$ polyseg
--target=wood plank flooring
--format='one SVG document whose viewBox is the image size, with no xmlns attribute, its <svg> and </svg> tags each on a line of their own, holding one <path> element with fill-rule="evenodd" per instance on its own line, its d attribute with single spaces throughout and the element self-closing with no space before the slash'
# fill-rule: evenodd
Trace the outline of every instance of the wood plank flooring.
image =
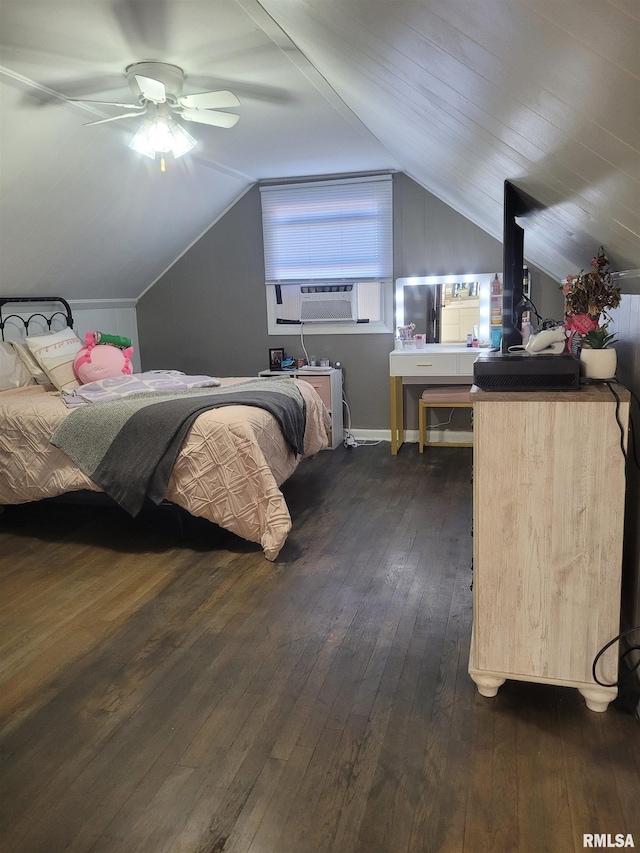
<svg viewBox="0 0 640 853">
<path fill-rule="evenodd" d="M 584 850 L 583 833 L 630 833 L 640 847 L 640 730 L 636 721 L 613 706 L 604 714 L 591 713 L 575 690 L 507 681 L 495 699 L 480 698 L 467 674 L 471 619 L 471 450 L 439 447 L 418 455 L 417 446 L 405 446 L 395 458 L 386 444 L 324 453 L 302 465 L 284 488 L 295 526 L 277 563 L 266 562 L 259 548 L 205 522 L 186 517 L 182 541 L 174 512 L 162 507 L 132 520 L 116 509 L 49 504 L 8 508 L 0 517 L 0 847 L 3 853 L 360 853 L 534 853 Z"/>
</svg>

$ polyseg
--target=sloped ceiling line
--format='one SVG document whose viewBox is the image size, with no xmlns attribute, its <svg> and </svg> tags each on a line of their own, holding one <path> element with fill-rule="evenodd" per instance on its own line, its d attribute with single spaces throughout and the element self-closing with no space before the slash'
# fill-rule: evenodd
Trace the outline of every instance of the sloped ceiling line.
<svg viewBox="0 0 640 853">
<path fill-rule="evenodd" d="M 54 102 L 58 106 L 63 107 L 76 114 L 90 113 L 94 116 L 103 117 L 105 113 L 88 104 L 72 103 L 63 95 L 55 90 L 37 82 L 4 66 L 0 66 L 0 79 L 7 84 L 23 92 L 27 92 L 30 96 L 42 100 L 45 104 Z"/>
<path fill-rule="evenodd" d="M 502 239 L 502 182 L 508 177 L 547 206 L 545 214 L 527 227 L 527 259 L 558 280 L 587 263 L 599 243 L 604 243 L 616 269 L 640 267 L 640 160 L 639 21 L 637 0 L 360 0 L 192 0 L 160 0 L 152 5 L 148 0 L 104 0 L 80 3 L 69 0 L 5 0 L 0 4 L 2 200 L 0 288 L 27 294 L 45 285 L 71 298 L 136 298 L 251 185 L 264 179 L 377 171 L 404 171 L 423 187 L 497 239 Z M 241 120 L 232 132 L 198 127 L 199 148 L 181 161 L 169 161 L 167 173 L 127 149 L 131 134 L 123 121 L 82 129 L 94 107 L 66 102 L 59 92 L 119 101 L 128 93 L 124 68 L 147 57 L 183 66 L 193 86 L 237 89 L 242 105 Z"/>
<path fill-rule="evenodd" d="M 532 51 L 517 29 L 512 44 L 522 43 L 522 59 L 532 70 L 532 80 L 523 91 L 531 100 L 516 97 L 511 109 L 505 107 L 505 98 L 510 98 L 516 81 L 522 80 L 522 73 L 507 64 L 512 58 L 483 47 L 489 38 L 502 47 L 505 39 L 495 39 L 496 27 L 476 25 L 472 32 L 457 20 L 470 12 L 469 4 L 397 2 L 387 23 L 369 13 L 375 4 L 357 1 L 344 6 L 331 2 L 301 2 L 293 5 L 274 0 L 265 0 L 267 6 L 351 106 L 396 156 L 417 181 L 475 222 L 468 199 L 482 191 L 501 203 L 502 180 L 476 181 L 475 187 L 469 185 L 469 164 L 463 141 L 455 138 L 455 150 L 460 152 L 465 182 L 460 181 L 445 161 L 450 151 L 450 137 L 442 130 L 443 120 L 450 113 L 462 118 L 462 139 L 467 141 L 466 151 L 479 148 L 471 158 L 474 169 L 486 170 L 485 161 L 494 161 L 501 176 L 539 185 L 546 196 L 551 186 L 555 197 L 574 200 L 574 219 L 564 233 L 580 235 L 591 229 L 593 243 L 602 238 L 596 232 L 615 233 L 617 225 L 611 216 L 605 229 L 597 224 L 606 221 L 606 211 L 614 209 L 631 233 L 638 205 L 638 185 L 621 171 L 637 176 L 638 153 L 602 122 L 596 123 L 577 100 L 574 106 L 559 94 L 536 84 L 536 69 L 545 69 L 544 44 L 536 44 Z M 371 108 L 380 92 L 396 85 L 410 103 L 417 86 L 429 89 L 427 82 L 443 78 L 437 61 L 426 63 L 421 45 L 429 41 L 428 27 L 421 26 L 412 42 L 404 37 L 406 11 L 432 21 L 442 12 L 458 39 L 479 49 L 493 62 L 492 75 L 482 74 L 482 67 L 468 69 L 463 57 L 448 56 L 458 63 L 452 73 L 457 75 L 460 68 L 492 84 L 494 95 L 488 98 L 483 82 L 481 97 L 476 86 L 457 85 L 457 109 L 438 106 L 440 121 L 433 120 L 431 150 L 452 190 L 444 196 L 431 184 L 427 166 L 420 167 L 416 134 L 399 132 L 395 141 L 377 127 L 384 119 Z M 515 163 L 500 163 L 500 153 L 505 154 L 499 118 L 491 122 L 496 113 L 514 136 L 522 127 L 546 155 L 531 159 L 533 151 L 519 152 Z M 530 19 L 539 4 L 506 2 L 471 4 L 477 19 L 488 10 L 503 17 L 509 34 L 513 32 L 511 17 L 521 22 L 523 6 Z M 638 91 L 627 72 L 620 79 L 623 90 L 636 96 L 627 104 L 638 125 Z M 619 254 L 621 262 L 639 250 L 628 245 L 626 234 L 616 234 L 611 255 Z M 491 150 L 476 145 L 480 136 L 472 127 L 480 119 L 494 138 Z M 582 250 L 581 237 L 565 239 L 564 256 L 577 256 Z M 581 44 L 578 53 L 569 42 L 563 53 L 582 63 L 592 60 Z M 395 109 L 387 98 L 388 123 L 392 128 L 402 105 Z M 498 224 L 485 219 L 481 226 L 497 237 Z M 582 90 L 584 94 L 588 68 L 582 67 Z M 542 256 L 535 263 L 550 272 Z M 550 246 L 560 228 L 549 232 Z M 626 126 L 631 129 L 635 123 L 626 116 Z M 556 212 L 566 217 L 567 211 L 556 207 Z M 593 83 L 585 91 L 599 91 Z M 394 124 L 404 129 L 406 120 Z M 594 3 L 587 10 L 593 17 Z M 419 118 L 410 123 L 415 129 Z M 533 119 L 535 132 L 530 132 Z"/>
<path fill-rule="evenodd" d="M 426 44 L 442 59 L 453 60 L 453 56 L 425 34 L 402 22 L 403 32 L 410 31 L 415 42 L 413 51 L 399 51 L 383 38 L 379 38 L 357 19 L 352 30 L 336 30 L 329 10 L 321 6 L 315 19 L 331 32 L 331 39 L 321 30 L 314 29 L 314 42 L 323 41 L 330 45 L 335 57 L 346 56 L 352 66 L 378 86 L 383 86 L 400 100 L 403 94 L 402 88 L 386 82 L 385 77 L 390 76 L 410 90 L 402 99 L 408 103 L 432 108 L 427 118 L 432 123 L 444 114 L 449 114 L 458 127 L 453 127 L 454 134 L 462 128 L 474 137 L 481 136 L 514 161 L 510 176 L 515 177 L 525 174 L 533 158 L 534 162 L 543 154 L 549 158 L 549 167 L 553 161 L 549 151 L 518 131 L 517 127 L 507 125 L 493 112 L 482 111 L 462 92 L 466 85 L 458 76 L 454 85 L 437 71 L 443 68 L 442 62 L 432 61 L 430 68 L 421 55 L 420 47 Z M 482 104 L 499 102 L 504 111 L 506 94 L 513 100 L 507 111 L 510 116 L 518 115 L 518 126 L 530 126 L 533 119 L 539 126 L 538 139 L 549 139 L 551 134 L 557 135 L 552 151 L 563 149 L 559 142 L 568 137 L 567 127 L 577 123 L 579 114 L 549 91 L 541 90 L 539 97 L 557 100 L 552 112 L 564 121 L 551 122 L 544 116 L 531 109 L 511 92 L 508 84 L 500 89 L 478 70 L 455 58 L 457 73 L 461 64 L 468 70 L 470 90 L 478 90 L 474 80 L 480 78 L 490 91 L 491 97 L 482 99 Z M 567 174 L 563 180 L 567 192 L 576 192 Z M 576 171 L 574 184 L 582 186 L 585 176 Z M 501 58 L 476 45 L 482 52 L 496 62 Z M 504 138 L 507 128 L 514 142 L 506 142 Z M 461 100 L 468 112 L 453 105 Z M 568 163 L 562 167 L 568 173 L 574 169 Z M 384 46 L 390 54 L 388 60 L 380 48 Z M 423 73 L 424 78 L 415 73 L 416 66 Z M 474 119 L 470 111 L 477 112 L 478 118 Z M 585 151 L 591 150 L 579 140 Z M 603 166 L 613 167 L 605 159 Z M 358 61 L 359 54 L 367 59 Z M 601 155 L 592 153 L 599 161 Z M 371 38 L 364 38 L 368 31 Z M 378 72 L 384 68 L 384 76 Z M 402 44 L 408 44 L 403 37 Z M 523 153 L 529 147 L 529 154 Z"/>
<path fill-rule="evenodd" d="M 380 141 L 349 106 L 327 79 L 313 64 L 302 50 L 271 15 L 259 0 L 235 0 L 272 40 L 282 52 L 285 57 L 303 74 L 316 89 L 331 105 L 334 109 L 360 133 L 368 137 L 372 136 L 382 145 Z"/>
</svg>

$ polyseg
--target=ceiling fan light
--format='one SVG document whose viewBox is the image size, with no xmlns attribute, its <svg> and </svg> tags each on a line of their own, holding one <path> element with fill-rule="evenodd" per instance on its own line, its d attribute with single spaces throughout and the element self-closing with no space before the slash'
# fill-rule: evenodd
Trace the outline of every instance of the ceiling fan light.
<svg viewBox="0 0 640 853">
<path fill-rule="evenodd" d="M 179 124 L 173 123 L 170 128 L 173 140 L 171 149 L 175 158 L 183 156 L 195 147 L 197 141 Z"/>
<path fill-rule="evenodd" d="M 158 116 L 153 119 L 144 122 L 129 144 L 132 149 L 145 156 L 155 160 L 156 153 L 164 153 L 171 152 L 177 158 L 186 154 L 197 144 L 196 140 L 183 128 L 172 120 L 162 116 Z"/>
<path fill-rule="evenodd" d="M 154 151 L 163 153 L 171 151 L 173 146 L 173 137 L 169 123 L 164 117 L 157 117 L 151 121 L 147 134 L 149 142 Z"/>
<path fill-rule="evenodd" d="M 155 159 L 156 153 L 156 149 L 153 147 L 149 133 L 149 123 L 146 122 L 142 124 L 129 144 L 129 147 L 133 150 L 143 155 L 152 159 Z"/>
</svg>

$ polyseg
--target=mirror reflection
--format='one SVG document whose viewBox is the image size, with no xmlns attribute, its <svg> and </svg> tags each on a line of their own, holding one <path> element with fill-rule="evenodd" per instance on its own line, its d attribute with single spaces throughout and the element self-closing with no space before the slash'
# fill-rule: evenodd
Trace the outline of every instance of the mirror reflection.
<svg viewBox="0 0 640 853">
<path fill-rule="evenodd" d="M 396 327 L 415 323 L 415 333 L 424 334 L 426 343 L 466 343 L 468 333 L 478 338 L 480 346 L 489 345 L 489 302 L 490 284 L 496 274 L 470 274 L 458 276 L 419 276 L 396 279 Z"/>
<path fill-rule="evenodd" d="M 404 322 L 396 325 L 404 325 L 415 324 L 415 332 L 425 334 L 425 343 L 436 343 L 441 342 L 441 302 L 442 294 L 440 285 L 423 285 L 408 286 L 404 291 Z"/>
<path fill-rule="evenodd" d="M 441 312 L 441 343 L 466 342 L 468 333 L 477 339 L 479 335 L 480 313 L 480 295 L 478 282 L 456 282 L 443 285 L 443 296 Z"/>
</svg>

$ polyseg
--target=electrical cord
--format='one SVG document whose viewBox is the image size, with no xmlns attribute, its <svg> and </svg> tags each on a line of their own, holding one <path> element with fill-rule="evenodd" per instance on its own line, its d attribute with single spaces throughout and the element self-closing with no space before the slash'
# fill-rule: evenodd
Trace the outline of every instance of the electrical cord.
<svg viewBox="0 0 640 853">
<path fill-rule="evenodd" d="M 616 401 L 615 417 L 620 431 L 620 441 L 621 451 L 626 462 L 627 459 L 627 452 L 625 448 L 624 441 L 625 435 L 624 428 L 619 415 L 619 411 L 621 403 L 620 398 L 609 381 L 603 382 L 609 389 Z M 631 415 L 629 418 L 629 442 L 631 446 L 633 454 L 633 458 L 637 468 L 640 470 L 640 461 L 638 457 L 633 422 Z M 633 392 L 630 392 L 632 397 L 640 407 L 640 403 Z"/>
<path fill-rule="evenodd" d="M 616 402 L 615 417 L 617 423 L 620 431 L 620 445 L 622 454 L 625 460 L 627 459 L 627 455 L 624 443 L 625 434 L 623 425 L 620 419 L 619 412 L 621 402 L 620 398 L 614 389 L 611 383 L 605 380 L 605 385 L 608 387 Z"/>
<path fill-rule="evenodd" d="M 634 460 L 637 467 L 640 471 L 640 462 L 638 457 L 636 440 L 635 439 L 635 428 L 632 414 L 630 409 L 629 425 L 630 433 L 630 442 L 632 447 Z M 636 405 L 640 410 L 640 401 L 632 389 L 628 389 L 631 395 L 632 401 L 636 403 Z"/>
<path fill-rule="evenodd" d="M 638 458 L 637 452 L 637 448 L 635 436 L 635 430 L 633 421 L 630 417 L 629 422 L 629 440 L 632 447 L 633 452 L 633 456 L 636 466 L 640 471 L 640 462 Z"/>
<path fill-rule="evenodd" d="M 538 322 L 542 322 L 542 317 L 539 313 L 535 305 L 531 299 L 525 294 L 523 294 L 523 298 L 532 308 Z"/>
<path fill-rule="evenodd" d="M 305 346 L 304 340 L 304 336 L 303 331 L 304 323 L 305 322 L 301 321 L 300 326 L 300 336 L 302 349 L 306 358 L 307 364 L 310 364 L 309 356 Z"/>
<path fill-rule="evenodd" d="M 426 429 L 435 429 L 446 426 L 450 425 L 455 409 L 456 408 L 451 408 L 448 420 L 444 422 L 433 424 L 428 424 Z"/>
<path fill-rule="evenodd" d="M 592 675 L 595 682 L 604 687 L 616 687 L 627 682 L 634 672 L 640 668 L 640 656 L 636 662 L 627 672 L 625 676 L 612 683 L 605 683 L 598 678 L 596 670 L 599 659 L 610 647 L 625 637 L 640 630 L 640 626 L 636 626 L 620 633 L 610 641 L 597 653 L 592 665 Z M 620 445 L 623 456 L 626 462 L 627 456 L 624 444 L 625 431 L 619 415 L 621 401 L 613 386 L 608 380 L 603 383 L 608 387 L 616 402 L 615 416 L 620 432 Z M 633 422 L 630 416 L 629 421 L 629 437 L 633 452 L 633 456 L 636 466 L 640 469 L 636 448 L 635 437 L 633 429 Z M 620 662 L 635 651 L 640 652 L 640 645 L 632 645 L 620 655 Z M 638 399 L 634 393 L 630 391 L 632 398 L 640 406 Z"/>
<path fill-rule="evenodd" d="M 382 442 L 380 441 L 357 441 L 351 430 L 351 414 L 344 389 L 344 372 L 342 371 L 342 401 L 347 413 L 347 425 L 344 430 L 343 445 L 345 447 L 376 446 Z"/>
<path fill-rule="evenodd" d="M 563 325 L 563 321 L 558 321 L 548 318 L 544 320 L 542 316 L 538 311 L 536 306 L 529 296 L 523 293 L 522 298 L 530 307 L 535 315 L 537 321 L 540 325 L 540 329 L 548 329 Z M 521 305 L 523 310 L 528 310 L 525 305 Z"/>
<path fill-rule="evenodd" d="M 358 444 L 351 431 L 351 415 L 349 407 L 343 387 L 342 394 L 342 402 L 346 410 L 347 416 L 347 425 L 344 430 L 343 446 L 348 447 L 357 447 Z M 344 373 L 342 378 L 344 383 Z"/>
<path fill-rule="evenodd" d="M 606 683 L 598 679 L 596 672 L 597 663 L 602 655 L 614 644 L 629 634 L 640 631 L 640 626 L 636 626 L 620 633 L 606 644 L 597 654 L 593 662 L 592 669 L 592 675 L 595 682 L 601 686 L 606 687 L 616 687 L 627 681 L 632 674 L 640 667 L 640 657 L 627 673 L 625 677 L 612 683 Z M 634 651 L 640 651 L 640 646 L 635 645 L 630 647 L 619 657 L 622 661 L 626 656 Z"/>
</svg>

